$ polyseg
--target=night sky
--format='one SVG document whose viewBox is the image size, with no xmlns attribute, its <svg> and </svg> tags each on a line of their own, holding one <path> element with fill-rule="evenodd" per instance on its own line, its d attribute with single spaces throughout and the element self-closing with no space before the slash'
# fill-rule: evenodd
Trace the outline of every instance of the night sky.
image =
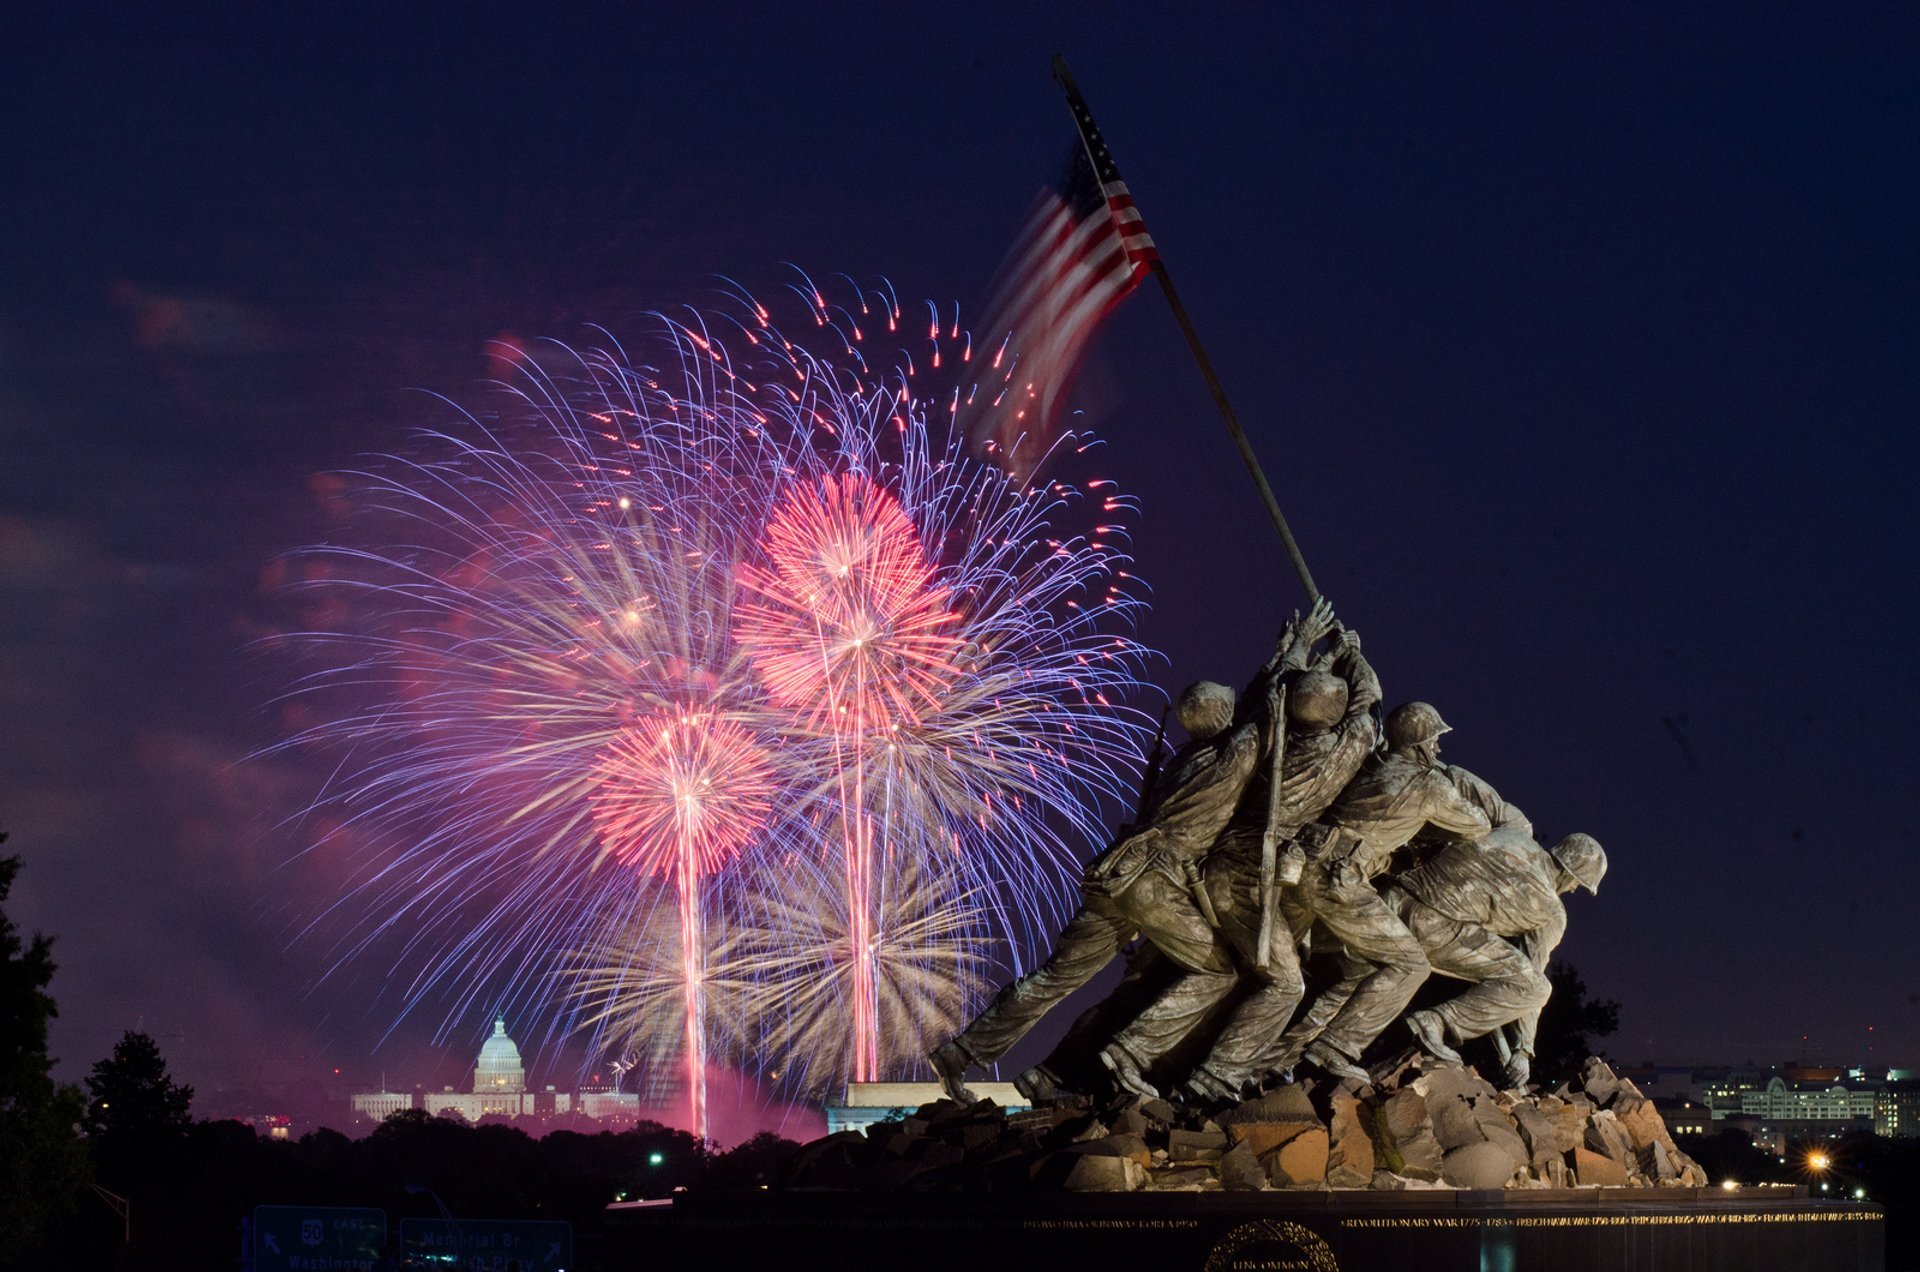
<svg viewBox="0 0 1920 1272">
<path fill-rule="evenodd" d="M 155 1034 L 179 1076 L 207 1091 L 344 1068 L 347 1081 L 458 1082 L 488 1021 L 465 1021 L 445 1049 L 429 1042 L 437 1015 L 394 1025 L 370 965 L 318 984 L 326 960 L 290 933 L 336 893 L 342 870 L 289 823 L 326 777 L 300 757 L 247 760 L 287 734 L 273 702 L 293 668 L 252 643 L 283 621 L 272 583 L 282 554 L 333 535 L 331 474 L 444 418 L 420 388 L 473 400 L 497 335 L 589 340 L 588 323 L 640 342 L 652 308 L 717 304 L 720 274 L 774 292 L 792 262 L 978 310 L 989 276 L 1072 135 L 1047 59 L 1067 55 L 1252 435 L 1321 587 L 1364 638 L 1390 700 L 1429 699 L 1455 727 L 1446 751 L 1526 809 L 1545 837 L 1592 832 L 1613 861 L 1600 896 L 1573 898 L 1566 955 L 1622 1012 L 1620 1059 L 1920 1064 L 1920 957 L 1911 763 L 1920 699 L 1912 684 L 1916 349 L 1920 349 L 1920 23 L 1910 6 L 1474 8 L 1313 12 L 1123 6 L 845 10 L 656 5 L 555 18 L 540 6 L 179 16 L 123 5 L 110 17 L 10 16 L 0 69 L 0 820 L 26 864 L 9 909 L 57 938 L 55 1050 L 76 1077 L 132 1026 Z M 1136 545 L 1163 686 L 1248 676 L 1301 594 L 1164 304 L 1143 290 L 1106 330 L 1074 396 L 1142 510 Z"/>
</svg>

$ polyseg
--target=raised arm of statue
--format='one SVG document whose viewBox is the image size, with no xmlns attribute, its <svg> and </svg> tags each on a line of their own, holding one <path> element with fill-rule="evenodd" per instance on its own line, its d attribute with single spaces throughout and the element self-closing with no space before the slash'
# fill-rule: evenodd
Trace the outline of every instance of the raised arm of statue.
<svg viewBox="0 0 1920 1272">
<path fill-rule="evenodd" d="M 1430 772 L 1429 780 L 1424 783 L 1424 810 L 1427 826 L 1458 838 L 1470 841 L 1480 839 L 1492 829 L 1493 823 L 1483 806 L 1442 773 Z"/>
<path fill-rule="evenodd" d="M 1377 674 L 1361 653 L 1359 636 L 1349 629 L 1341 633 L 1329 651 L 1332 655 L 1330 670 L 1348 683 L 1349 695 L 1346 717 L 1353 718 L 1370 713 L 1382 701 L 1382 690 Z"/>
<path fill-rule="evenodd" d="M 1447 766 L 1447 773 L 1458 791 L 1485 814 L 1491 828 L 1512 828 L 1531 834 L 1532 824 L 1522 811 L 1508 802 L 1485 780 L 1458 766 Z"/>
</svg>

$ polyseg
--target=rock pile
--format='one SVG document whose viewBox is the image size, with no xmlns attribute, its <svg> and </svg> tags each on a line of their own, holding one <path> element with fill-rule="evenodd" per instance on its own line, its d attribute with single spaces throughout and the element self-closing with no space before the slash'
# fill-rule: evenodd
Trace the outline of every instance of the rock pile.
<svg viewBox="0 0 1920 1272">
<path fill-rule="evenodd" d="M 1370 1087 L 1290 1085 L 1241 1103 L 1209 1111 L 1131 1096 L 1101 1107 L 1080 1099 L 1010 1114 L 988 1101 L 966 1108 L 945 1100 L 923 1106 L 907 1119 L 829 1136 L 807 1145 L 793 1161 L 787 1188 L 919 1192 L 1315 1190 L 1452 1188 L 1705 1187 L 1706 1172 L 1677 1148 L 1652 1102 L 1598 1059 L 1588 1060 L 1579 1083 L 1547 1093 L 1499 1092 L 1471 1067 L 1412 1058 Z"/>
</svg>

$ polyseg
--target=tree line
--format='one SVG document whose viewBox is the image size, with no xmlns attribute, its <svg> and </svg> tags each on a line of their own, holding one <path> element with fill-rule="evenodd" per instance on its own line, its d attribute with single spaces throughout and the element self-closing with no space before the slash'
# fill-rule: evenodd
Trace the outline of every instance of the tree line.
<svg viewBox="0 0 1920 1272">
<path fill-rule="evenodd" d="M 47 1029 L 58 1010 L 49 988 L 55 970 L 50 937 L 20 933 L 4 909 L 21 859 L 0 857 L 0 1269 L 219 1269 L 239 1266 L 243 1221 L 258 1204 L 378 1206 L 394 1229 L 402 1217 L 438 1218 L 441 1204 L 458 1217 L 565 1220 L 575 1228 L 577 1262 L 590 1268 L 604 1207 L 615 1200 L 666 1196 L 678 1188 L 745 1189 L 772 1181 L 797 1144 L 766 1133 L 718 1153 L 687 1133 L 647 1121 L 620 1132 L 555 1130 L 538 1139 L 514 1126 L 464 1123 L 409 1109 L 394 1114 L 362 1140 L 322 1128 L 293 1141 L 272 1140 L 239 1121 L 196 1121 L 191 1114 L 192 1087 L 173 1081 L 157 1043 L 145 1033 L 128 1031 L 80 1085 L 55 1082 Z"/>
</svg>

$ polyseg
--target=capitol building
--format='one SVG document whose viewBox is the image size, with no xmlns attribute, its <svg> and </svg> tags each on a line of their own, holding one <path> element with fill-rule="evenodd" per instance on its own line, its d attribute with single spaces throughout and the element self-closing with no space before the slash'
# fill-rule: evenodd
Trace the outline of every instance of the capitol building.
<svg viewBox="0 0 1920 1272">
<path fill-rule="evenodd" d="M 633 1122 L 639 1119 L 640 1095 L 610 1090 L 559 1091 L 551 1084 L 538 1092 L 527 1089 L 525 1068 L 517 1045 L 507 1033 L 504 1017 L 496 1017 L 492 1035 L 485 1040 L 474 1065 L 472 1091 L 457 1091 L 450 1086 L 438 1092 L 364 1092 L 350 1097 L 354 1116 L 376 1124 L 396 1112 L 418 1107 L 434 1117 L 453 1113 L 472 1123 L 489 1116 L 543 1119 L 575 1114 L 596 1120 Z"/>
</svg>

